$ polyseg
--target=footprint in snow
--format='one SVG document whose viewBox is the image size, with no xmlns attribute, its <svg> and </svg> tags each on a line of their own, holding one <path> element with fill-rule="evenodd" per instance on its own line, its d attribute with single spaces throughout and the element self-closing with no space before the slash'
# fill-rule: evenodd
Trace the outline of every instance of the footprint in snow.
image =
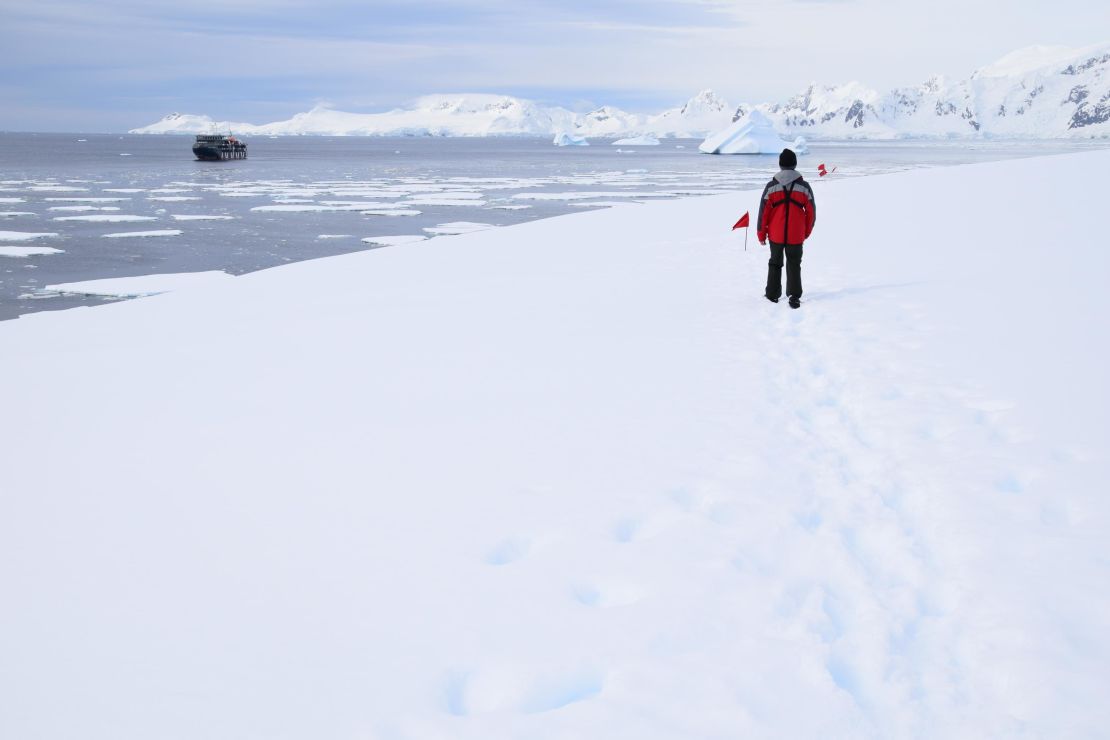
<svg viewBox="0 0 1110 740">
<path fill-rule="evenodd" d="M 453 716 L 466 716 L 514 710 L 526 713 L 540 713 L 554 710 L 594 697 L 602 691 L 605 681 L 604 673 L 592 666 L 581 666 L 548 668 L 537 672 L 529 667 L 517 665 L 491 665 L 472 670 L 448 672 L 442 687 L 443 708 Z"/>
<path fill-rule="evenodd" d="M 578 584 L 572 588 L 572 594 L 575 600 L 584 606 L 599 608 L 609 608 L 630 605 L 642 600 L 646 595 L 646 591 L 638 586 L 626 583 L 610 583 L 604 584 L 593 582 Z"/>
<path fill-rule="evenodd" d="M 484 560 L 487 564 L 495 566 L 503 566 L 518 561 L 527 555 L 531 545 L 530 541 L 524 538 L 515 537 L 506 539 L 497 544 L 486 553 Z"/>
</svg>

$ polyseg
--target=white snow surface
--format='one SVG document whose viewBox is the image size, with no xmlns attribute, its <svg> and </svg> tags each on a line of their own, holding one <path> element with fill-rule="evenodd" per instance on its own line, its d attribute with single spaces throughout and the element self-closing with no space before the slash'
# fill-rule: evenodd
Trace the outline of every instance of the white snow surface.
<svg viewBox="0 0 1110 740">
<path fill-rule="evenodd" d="M 193 289 L 221 283 L 233 276 L 222 271 L 202 271 L 204 272 L 156 274 L 100 279 L 61 284 L 46 285 L 42 292 L 47 293 L 72 294 L 121 298 L 150 296 L 181 289 Z"/>
<path fill-rule="evenodd" d="M 776 131 L 771 121 L 758 110 L 754 110 L 739 119 L 726 128 L 707 137 L 699 147 L 700 152 L 710 154 L 768 154 L 781 152 L 786 144 Z"/>
<path fill-rule="evenodd" d="M 1062 301 L 1045 282 L 1066 243 L 1070 260 L 1089 276 L 1107 275 L 1102 188 L 1074 186 L 1110 168 L 1110 151 L 822 182 L 813 177 L 821 210 L 803 265 L 806 291 L 800 311 L 762 299 L 767 253 L 728 229 L 741 212 L 757 208 L 758 191 L 594 211 L 421 243 L 304 262 L 151 298 L 0 322 L 0 386 L 10 388 L 0 438 L 7 465 L 0 493 L 0 696 L 0 737 L 53 739 L 370 738 L 1100 737 L 1110 722 L 1110 500 L 1107 293 L 1075 289 Z M 935 227 L 918 228 L 924 214 L 943 216 Z"/>
</svg>

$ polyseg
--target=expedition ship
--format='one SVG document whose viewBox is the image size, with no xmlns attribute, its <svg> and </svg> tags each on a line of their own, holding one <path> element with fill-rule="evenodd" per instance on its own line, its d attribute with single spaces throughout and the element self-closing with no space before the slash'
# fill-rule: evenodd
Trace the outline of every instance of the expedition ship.
<svg viewBox="0 0 1110 740">
<path fill-rule="evenodd" d="M 220 161 L 234 159 L 247 159 L 247 144 L 230 135 L 214 134 L 197 135 L 192 148 L 194 154 L 198 160 L 211 161 Z"/>
</svg>

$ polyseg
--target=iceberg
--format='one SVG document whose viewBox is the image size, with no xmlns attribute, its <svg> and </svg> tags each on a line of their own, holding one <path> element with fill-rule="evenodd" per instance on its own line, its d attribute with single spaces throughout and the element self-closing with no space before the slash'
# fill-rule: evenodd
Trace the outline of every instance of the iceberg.
<svg viewBox="0 0 1110 740">
<path fill-rule="evenodd" d="M 797 136 L 794 140 L 790 147 L 797 155 L 809 154 L 809 150 L 808 143 L 805 137 L 801 136 Z"/>
<path fill-rule="evenodd" d="M 588 141 L 583 137 L 567 132 L 560 132 L 555 135 L 553 142 L 554 146 L 589 146 Z"/>
<path fill-rule="evenodd" d="M 660 144 L 659 140 L 649 135 L 644 135 L 635 137 L 620 139 L 611 143 L 615 146 L 657 146 Z"/>
<path fill-rule="evenodd" d="M 709 136 L 699 147 L 700 152 L 710 154 L 777 154 L 784 148 L 785 143 L 776 132 L 769 118 L 757 110 L 753 110 L 745 116 L 739 119 L 727 128 Z"/>
</svg>

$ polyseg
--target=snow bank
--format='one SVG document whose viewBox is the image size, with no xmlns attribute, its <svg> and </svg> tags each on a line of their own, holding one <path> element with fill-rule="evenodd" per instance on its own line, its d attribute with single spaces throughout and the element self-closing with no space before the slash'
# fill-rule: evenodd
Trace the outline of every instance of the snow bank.
<svg viewBox="0 0 1110 740">
<path fill-rule="evenodd" d="M 561 132 L 556 134 L 553 140 L 553 144 L 560 147 L 567 146 L 589 146 L 588 142 L 584 137 L 574 134 L 566 132 Z"/>
<path fill-rule="evenodd" d="M 709 136 L 699 147 L 700 152 L 710 154 L 778 154 L 785 146 L 785 142 L 778 136 L 770 120 L 760 112 L 753 110 L 746 116 L 739 119 L 727 128 Z"/>
<path fill-rule="evenodd" d="M 209 286 L 222 283 L 233 276 L 221 271 L 207 271 L 203 272 L 155 274 L 85 281 L 61 284 L 48 285 L 41 291 L 45 293 L 68 294 L 108 297 L 129 298 L 150 296 L 176 290 Z"/>
<path fill-rule="evenodd" d="M 0 492 L 0 647 L 4 700 L 0 736 L 15 738 L 367 738 L 1100 737 L 1108 724 L 1110 547 L 1108 392 L 1110 299 L 1103 290 L 1073 290 L 1061 301 L 1045 282 L 1058 243 L 1087 276 L 1107 274 L 1101 187 L 1074 187 L 1110 167 L 1110 151 L 814 183 L 823 209 L 803 263 L 806 291 L 800 311 L 762 299 L 767 253 L 728 230 L 739 214 L 756 208 L 759 190 L 586 213 L 300 263 L 153 298 L 0 322 L 0 385 L 7 388 L 0 442 L 7 464 Z M 904 228 L 926 213 L 945 213 L 944 230 Z M 1068 213 L 1048 224 L 1029 213 Z"/>
</svg>

